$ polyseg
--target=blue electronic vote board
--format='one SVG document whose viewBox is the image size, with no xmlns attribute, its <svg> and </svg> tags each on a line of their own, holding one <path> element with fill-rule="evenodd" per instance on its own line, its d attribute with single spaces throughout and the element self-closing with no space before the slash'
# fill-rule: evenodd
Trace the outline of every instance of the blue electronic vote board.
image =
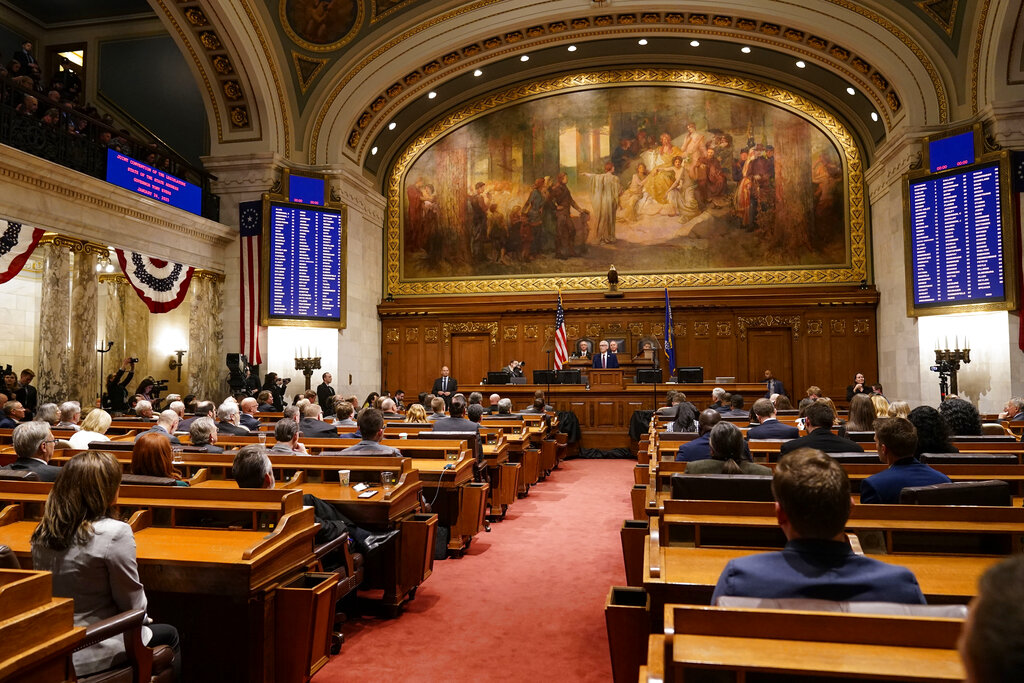
<svg viewBox="0 0 1024 683">
<path fill-rule="evenodd" d="M 1005 299 L 1005 291 L 1000 192 L 1000 168 L 998 163 L 990 163 L 935 177 L 928 177 L 910 181 L 909 186 L 911 241 L 911 266 L 913 274 L 913 300 L 915 306 L 998 301 Z"/>
<path fill-rule="evenodd" d="M 270 207 L 269 234 L 269 270 L 267 274 L 269 287 L 269 317 L 316 320 L 341 320 L 340 287 L 340 241 L 342 216 L 340 211 L 271 202 Z"/>
<path fill-rule="evenodd" d="M 974 134 L 972 130 L 959 134 L 930 141 L 928 146 L 930 171 L 934 173 L 969 165 L 975 162 Z"/>
</svg>

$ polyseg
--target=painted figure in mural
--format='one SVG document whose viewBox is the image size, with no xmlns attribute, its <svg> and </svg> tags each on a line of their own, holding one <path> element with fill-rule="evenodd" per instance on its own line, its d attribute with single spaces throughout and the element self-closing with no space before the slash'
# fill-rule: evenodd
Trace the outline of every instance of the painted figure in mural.
<svg viewBox="0 0 1024 683">
<path fill-rule="evenodd" d="M 658 147 L 646 151 L 641 157 L 647 167 L 653 169 L 645 183 L 644 189 L 654 200 L 658 205 L 669 205 L 667 194 L 669 189 L 677 179 L 676 172 L 673 167 L 675 157 L 682 157 L 682 150 L 673 144 L 671 137 L 668 133 L 663 133 L 660 137 L 661 143 Z"/>
<path fill-rule="evenodd" d="M 487 237 L 491 245 L 492 252 L 496 255 L 492 258 L 495 262 L 508 263 L 506 256 L 506 244 L 508 237 L 508 231 L 504 215 L 498 209 L 498 204 L 492 202 L 487 218 Z"/>
<path fill-rule="evenodd" d="M 628 163 L 638 155 L 634 148 L 634 141 L 632 138 L 624 137 L 620 141 L 620 145 L 611 152 L 611 161 L 614 166 L 614 174 L 622 174 Z"/>
<path fill-rule="evenodd" d="M 423 242 L 426 247 L 428 255 L 432 263 L 439 263 L 444 251 L 444 237 L 439 224 L 439 210 L 433 185 L 428 184 L 423 187 L 421 196 L 422 208 L 422 226 Z"/>
<path fill-rule="evenodd" d="M 697 187 L 697 200 L 702 210 L 711 207 L 719 208 L 729 203 L 723 199 L 726 188 L 726 178 L 714 147 L 710 145 L 705 149 L 705 153 L 696 163 L 693 173 Z"/>
<path fill-rule="evenodd" d="M 557 231 L 555 246 L 556 257 L 563 258 L 576 255 L 575 240 L 576 229 L 571 216 L 571 209 L 575 208 L 582 216 L 590 213 L 578 205 L 574 199 L 567 185 L 568 176 L 564 172 L 558 174 L 556 182 L 551 187 L 549 191 L 548 203 L 554 210 Z"/>
<path fill-rule="evenodd" d="M 621 188 L 619 178 L 614 172 L 614 164 L 610 161 L 605 163 L 604 173 L 599 174 L 583 173 L 579 175 L 590 180 L 590 191 L 597 241 L 603 244 L 613 244 L 615 240 L 615 228 L 616 214 Z M 585 236 L 580 242 L 586 242 Z"/>
<path fill-rule="evenodd" d="M 545 178 L 537 178 L 531 191 L 521 210 L 524 214 L 523 224 L 521 229 L 522 249 L 522 261 L 528 261 L 535 241 L 535 236 L 540 233 L 542 222 L 542 211 L 547 199 L 545 188 Z"/>
<path fill-rule="evenodd" d="M 406 238 L 410 246 L 414 250 L 421 248 L 423 243 L 422 217 L 423 213 L 422 200 L 422 191 L 426 181 L 420 176 L 415 182 L 407 188 L 407 207 Z"/>
<path fill-rule="evenodd" d="M 650 200 L 649 196 L 646 196 L 643 186 L 648 174 L 646 166 L 642 163 L 638 163 L 636 169 L 629 184 L 622 194 L 619 199 L 619 205 L 624 211 L 626 220 L 633 222 L 637 221 L 640 212 L 646 202 Z"/>
<path fill-rule="evenodd" d="M 480 262 L 483 258 L 483 251 L 487 228 L 487 222 L 488 202 L 485 193 L 486 183 L 478 182 L 474 187 L 474 193 L 469 199 L 471 220 L 470 231 L 470 252 L 473 262 Z"/>
<path fill-rule="evenodd" d="M 502 262 L 509 264 L 513 259 L 521 258 L 523 246 L 522 231 L 524 220 L 519 206 L 515 206 L 511 210 L 508 223 L 508 234 L 505 247 L 505 252 L 508 258 Z"/>
<path fill-rule="evenodd" d="M 686 167 L 691 171 L 702 155 L 705 147 L 705 136 L 701 133 L 697 133 L 696 126 L 692 121 L 686 124 L 687 132 L 682 144 L 681 151 Z"/>
</svg>

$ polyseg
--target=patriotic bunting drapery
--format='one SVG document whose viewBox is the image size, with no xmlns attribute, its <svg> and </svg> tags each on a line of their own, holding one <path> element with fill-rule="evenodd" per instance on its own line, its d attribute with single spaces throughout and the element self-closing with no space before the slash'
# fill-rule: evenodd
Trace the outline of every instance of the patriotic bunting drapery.
<svg viewBox="0 0 1024 683">
<path fill-rule="evenodd" d="M 44 232 L 42 229 L 29 227 L 16 222 L 0 219 L 0 283 L 7 282 L 19 273 L 35 249 Z"/>
<path fill-rule="evenodd" d="M 129 283 L 144 302 L 152 313 L 164 313 L 175 309 L 185 298 L 194 271 L 193 267 L 154 258 L 139 253 L 115 249 L 119 264 Z"/>
</svg>

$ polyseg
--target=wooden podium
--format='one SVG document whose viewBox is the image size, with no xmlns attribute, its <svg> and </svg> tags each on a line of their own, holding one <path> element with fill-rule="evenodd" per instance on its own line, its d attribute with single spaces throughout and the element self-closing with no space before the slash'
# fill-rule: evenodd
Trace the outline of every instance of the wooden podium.
<svg viewBox="0 0 1024 683">
<path fill-rule="evenodd" d="M 592 388 L 618 388 L 620 389 L 624 387 L 624 373 L 622 369 L 591 369 L 589 373 L 589 383 Z"/>
</svg>

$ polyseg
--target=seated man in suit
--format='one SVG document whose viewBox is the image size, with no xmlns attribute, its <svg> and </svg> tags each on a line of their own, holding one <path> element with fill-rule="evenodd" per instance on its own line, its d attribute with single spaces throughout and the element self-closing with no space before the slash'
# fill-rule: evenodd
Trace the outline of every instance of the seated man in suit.
<svg viewBox="0 0 1024 683">
<path fill-rule="evenodd" d="M 394 400 L 390 398 L 385 398 L 381 403 L 381 412 L 385 420 L 401 420 L 404 416 L 398 412 L 397 406 Z"/>
<path fill-rule="evenodd" d="M 194 420 L 189 428 L 190 440 L 190 445 L 197 448 L 202 448 L 204 452 L 213 453 L 220 453 L 225 452 L 223 448 L 216 445 L 218 432 L 216 424 L 212 418 L 206 417 Z"/>
<path fill-rule="evenodd" d="M 347 401 L 338 401 L 336 404 L 334 427 L 356 427 L 357 423 L 352 418 L 355 412 L 354 406 Z"/>
<path fill-rule="evenodd" d="M 780 454 L 782 455 L 801 448 L 810 448 L 829 453 L 854 452 L 863 452 L 863 448 L 851 440 L 836 435 L 831 432 L 834 416 L 832 409 L 824 403 L 814 402 L 807 406 L 805 410 L 805 418 L 807 422 L 809 433 L 805 436 L 791 440 L 781 445 Z"/>
<path fill-rule="evenodd" d="M 304 455 L 308 454 L 304 446 L 299 440 L 301 433 L 299 423 L 293 419 L 287 418 L 283 418 L 276 423 L 274 432 L 276 443 L 268 452 L 272 454 Z"/>
<path fill-rule="evenodd" d="M 970 603 L 969 612 L 959 639 L 958 648 L 966 673 L 968 683 L 1000 683 L 1016 680 L 1024 680 L 1024 555 L 1017 554 L 989 568 L 982 576 L 978 585 L 978 594 Z"/>
<path fill-rule="evenodd" d="M 181 421 L 178 426 L 178 430 L 188 432 L 190 429 L 192 422 L 201 417 L 206 417 L 215 418 L 216 405 L 211 401 L 200 401 L 196 406 L 193 416 Z"/>
<path fill-rule="evenodd" d="M 750 415 L 749 410 L 744 409 L 745 402 L 742 396 L 739 393 L 730 395 L 729 404 L 729 410 L 722 413 L 723 417 L 749 419 Z"/>
<path fill-rule="evenodd" d="M 80 431 L 79 423 L 81 418 L 81 405 L 76 401 L 66 401 L 60 405 L 60 421 L 55 427 L 59 429 L 70 429 L 74 431 Z"/>
<path fill-rule="evenodd" d="M 723 388 L 719 387 L 714 387 L 712 393 L 712 401 L 709 405 L 709 408 L 723 413 L 731 408 L 727 405 L 724 400 L 727 394 Z"/>
<path fill-rule="evenodd" d="M 302 418 L 299 423 L 302 435 L 308 438 L 339 438 L 340 436 L 335 426 L 323 421 L 322 407 L 315 403 L 310 403 L 302 408 L 301 414 Z"/>
<path fill-rule="evenodd" d="M 149 400 L 141 399 L 135 403 L 134 413 L 140 418 L 144 420 L 152 420 L 156 419 L 152 403 Z"/>
<path fill-rule="evenodd" d="M 795 439 L 799 437 L 799 431 L 797 427 L 781 423 L 777 419 L 775 407 L 768 398 L 761 398 L 754 402 L 752 410 L 760 425 L 749 429 L 747 435 L 747 439 Z"/>
<path fill-rule="evenodd" d="M 915 456 L 918 440 L 916 427 L 906 418 L 895 417 L 875 421 L 875 439 L 879 459 L 890 467 L 863 480 L 860 487 L 861 503 L 872 504 L 899 504 L 900 491 L 906 487 L 926 486 L 934 484 L 950 483 L 950 478 L 926 464 L 920 462 Z"/>
<path fill-rule="evenodd" d="M 135 437 L 134 441 L 138 441 L 143 434 L 152 433 L 158 433 L 166 435 L 172 445 L 181 445 L 180 441 L 174 434 L 178 427 L 178 415 L 169 409 L 161 412 L 157 419 L 157 423 L 149 429 L 140 433 Z"/>
<path fill-rule="evenodd" d="M 698 437 L 682 444 L 679 448 L 675 457 L 676 462 L 691 462 L 711 458 L 710 433 L 714 427 L 722 421 L 722 415 L 717 411 L 710 408 L 701 412 L 698 419 Z M 752 462 L 752 457 L 748 447 L 744 441 L 743 448 L 743 458 Z"/>
<path fill-rule="evenodd" d="M 571 357 L 580 359 L 592 357 L 592 352 L 589 341 L 585 340 L 580 340 L 577 344 L 576 352 Z"/>
<path fill-rule="evenodd" d="M 239 420 L 239 424 L 254 433 L 259 431 L 259 421 L 255 414 L 258 412 L 258 401 L 254 398 L 250 397 L 246 397 L 241 400 L 239 407 L 240 413 Z"/>
<path fill-rule="evenodd" d="M 605 340 L 599 341 L 599 351 L 594 355 L 592 367 L 597 369 L 612 368 L 618 368 L 619 366 L 616 354 L 609 351 L 609 343 Z"/>
<path fill-rule="evenodd" d="M 441 370 L 441 377 L 436 379 L 433 384 L 431 392 L 434 396 L 442 398 L 446 406 L 450 404 L 452 396 L 457 392 L 457 383 L 456 379 L 450 376 L 450 371 L 447 366 L 443 366 Z"/>
<path fill-rule="evenodd" d="M 711 430 L 709 434 L 710 458 L 689 463 L 685 471 L 690 474 L 739 474 L 768 475 L 772 474 L 771 469 L 744 459 L 744 450 L 745 444 L 741 430 L 732 423 L 720 421 Z"/>
<path fill-rule="evenodd" d="M 234 401 L 227 400 L 217 408 L 217 424 L 219 432 L 225 434 L 241 436 L 246 436 L 250 434 L 249 430 L 239 424 L 240 414 L 238 406 Z"/>
<path fill-rule="evenodd" d="M 479 424 L 466 418 L 467 404 L 463 401 L 457 398 L 452 401 L 449 412 L 449 417 L 434 421 L 432 431 L 439 432 L 473 432 L 478 434 L 474 455 L 479 460 L 482 456 L 482 441 L 479 437 Z"/>
<path fill-rule="evenodd" d="M 17 459 L 7 467 L 13 470 L 28 470 L 36 473 L 40 481 L 47 482 L 55 481 L 61 470 L 48 464 L 50 459 L 53 455 L 55 440 L 50 430 L 50 425 L 40 421 L 33 421 L 18 425 L 13 432 L 12 439 Z"/>
<path fill-rule="evenodd" d="M 783 550 L 737 558 L 728 563 L 719 578 L 710 603 L 715 604 L 719 596 L 728 595 L 773 599 L 790 598 L 807 598 L 840 601 L 873 601 L 921 604 L 926 602 L 914 575 L 905 568 L 855 554 L 847 541 L 845 530 L 851 507 L 849 480 L 841 465 L 821 451 L 802 449 L 782 457 L 775 469 L 772 485 L 777 520 L 788 541 Z"/>
<path fill-rule="evenodd" d="M 1004 419 L 1013 422 L 1019 422 L 1024 421 L 1024 399 L 1020 398 L 1010 398 L 1004 406 L 1003 412 L 999 414 L 1000 419 Z"/>
<path fill-rule="evenodd" d="M 435 397 L 431 402 L 430 408 L 433 411 L 427 416 L 429 421 L 434 421 L 446 418 L 445 408 L 446 406 L 445 401 L 439 397 Z"/>
<path fill-rule="evenodd" d="M 401 452 L 397 449 L 380 443 L 383 438 L 384 420 L 380 411 L 373 408 L 365 408 L 360 412 L 357 421 L 362 440 L 358 443 L 341 451 L 341 455 L 380 456 L 401 456 Z"/>
<path fill-rule="evenodd" d="M 15 428 L 21 420 L 25 418 L 26 414 L 26 410 L 20 402 L 16 401 L 8 401 L 3 406 L 3 415 L 0 421 L 0 428 Z"/>
</svg>

